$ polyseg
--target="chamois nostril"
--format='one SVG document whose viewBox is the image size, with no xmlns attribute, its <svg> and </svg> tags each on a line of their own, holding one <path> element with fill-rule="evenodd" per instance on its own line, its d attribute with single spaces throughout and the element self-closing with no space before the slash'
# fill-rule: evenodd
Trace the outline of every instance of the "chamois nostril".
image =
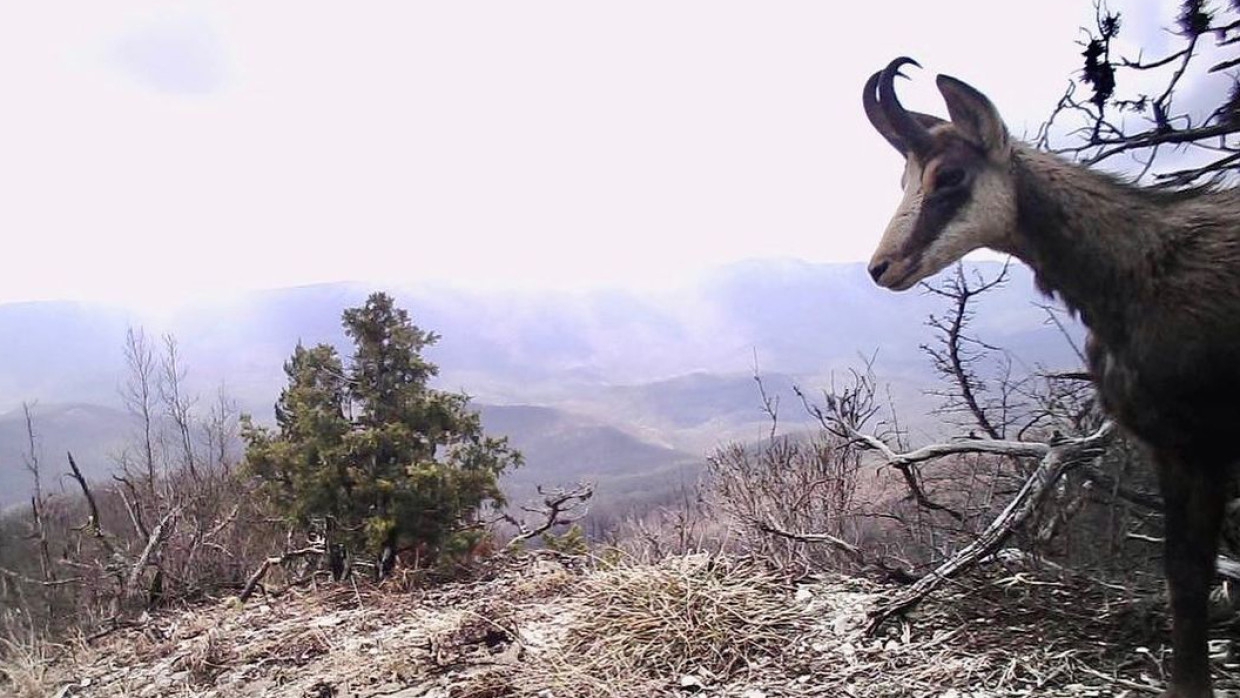
<svg viewBox="0 0 1240 698">
<path fill-rule="evenodd" d="M 883 261 L 875 264 L 870 267 L 869 272 L 873 280 L 877 283 L 883 275 L 890 265 L 889 261 Z"/>
</svg>

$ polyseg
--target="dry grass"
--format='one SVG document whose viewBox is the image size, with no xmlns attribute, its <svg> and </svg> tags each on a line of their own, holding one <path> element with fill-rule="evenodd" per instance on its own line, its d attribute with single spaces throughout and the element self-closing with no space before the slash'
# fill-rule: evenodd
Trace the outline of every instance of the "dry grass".
<svg viewBox="0 0 1240 698">
<path fill-rule="evenodd" d="M 809 631 L 813 624 L 794 597 L 790 584 L 750 561 L 700 554 L 666 559 L 655 565 L 625 563 L 586 575 L 571 600 L 571 624 L 560 643 L 533 654 L 517 674 L 515 696 L 604 696 L 616 698 L 661 695 L 676 690 L 682 680 L 703 685 L 719 685 L 751 676 L 757 668 L 774 662 L 786 649 L 789 639 Z"/>
<path fill-rule="evenodd" d="M 51 661 L 51 646 L 39 638 L 32 635 L 20 640 L 9 638 L 0 638 L 0 685 L 14 698 L 40 698 L 45 695 L 49 668 Z"/>
<path fill-rule="evenodd" d="M 55 642 L 31 628 L 8 622 L 0 636 L 0 696 L 7 698 L 42 698 L 52 694 L 58 678 L 55 669 L 58 663 L 76 661 L 91 662 L 98 659 L 98 654 L 88 646 L 83 637 L 79 635 L 67 638 L 62 642 Z M 12 621 L 12 615 L 5 620 Z"/>
<path fill-rule="evenodd" d="M 567 652 L 583 658 L 583 668 L 604 675 L 627 677 L 639 672 L 652 676 L 704 671 L 716 677 L 728 677 L 751 666 L 756 661 L 779 653 L 790 637 L 809 629 L 809 620 L 794 601 L 789 585 L 751 563 L 705 555 L 670 558 L 655 566 L 621 566 L 589 578 L 583 586 L 584 619 L 573 631 Z"/>
<path fill-rule="evenodd" d="M 451 698 L 627 698 L 703 694 L 723 698 L 805 698 L 830 694 L 855 698 L 969 698 L 1155 695 L 1163 679 L 1165 617 L 1158 599 L 1044 571 L 983 569 L 956 583 L 875 638 L 864 635 L 867 614 L 889 589 L 843 576 L 793 582 L 752 561 L 708 554 L 669 558 L 654 564 L 585 565 L 534 556 L 502 564 L 483 578 L 414 592 L 350 585 L 239 607 L 230 604 L 169 611 L 140 628 L 114 632 L 93 651 L 55 654 L 40 645 L 6 647 L 0 696 L 52 696 L 70 684 L 75 698 L 137 694 L 209 697 L 418 695 Z M 1236 667 L 1222 660 L 1214 666 L 1220 690 L 1240 687 Z M 1217 634 L 1225 646 L 1232 630 Z"/>
<path fill-rule="evenodd" d="M 215 677 L 231 666 L 235 657 L 235 653 L 231 645 L 223 638 L 218 630 L 211 629 L 192 640 L 189 651 L 182 656 L 179 664 L 189 671 L 189 679 L 193 684 L 202 686 L 211 685 L 214 681 Z"/>
</svg>

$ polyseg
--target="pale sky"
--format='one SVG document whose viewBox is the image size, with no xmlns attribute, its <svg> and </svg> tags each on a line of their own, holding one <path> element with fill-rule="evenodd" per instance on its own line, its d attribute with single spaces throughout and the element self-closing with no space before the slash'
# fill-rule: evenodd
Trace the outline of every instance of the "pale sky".
<svg viewBox="0 0 1240 698">
<path fill-rule="evenodd" d="M 794 257 L 816 262 L 866 259 L 898 199 L 901 159 L 866 123 L 859 97 L 866 77 L 897 55 L 912 55 L 926 67 L 900 86 L 906 105 L 942 114 L 932 75 L 947 72 L 987 92 L 1016 134 L 1035 131 L 1079 65 L 1079 27 L 1092 22 L 1093 0 L 798 2 L 640 0 L 539 2 L 224 2 L 10 2 L 0 9 L 0 300 L 85 299 L 159 304 L 184 297 L 335 280 L 432 281 L 517 288 L 669 284 L 720 264 L 755 257 Z M 1130 36 L 1142 18 L 1130 9 Z M 1148 10 L 1151 2 L 1112 3 Z"/>
</svg>

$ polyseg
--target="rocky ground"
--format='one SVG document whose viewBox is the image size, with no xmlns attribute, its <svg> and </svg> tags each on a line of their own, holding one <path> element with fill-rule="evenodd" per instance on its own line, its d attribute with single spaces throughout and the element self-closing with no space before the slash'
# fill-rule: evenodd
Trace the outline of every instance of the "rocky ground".
<svg viewBox="0 0 1240 698">
<path fill-rule="evenodd" d="M 991 567 L 976 572 L 872 637 L 864 633 L 868 612 L 887 590 L 847 576 L 790 580 L 749 561 L 706 555 L 670 558 L 654 565 L 610 564 L 533 554 L 499 564 L 472 581 L 412 590 L 390 583 L 383 586 L 337 585 L 239 604 L 237 599 L 165 612 L 91 642 L 36 650 L 11 647 L 0 674 L 0 695 L 86 697 L 161 697 L 434 698 L 708 696 L 754 698 L 817 696 L 978 698 L 996 696 L 1156 696 L 1163 680 L 1165 621 L 1160 600 L 1093 581 L 1038 571 Z M 1232 663 L 1232 629 L 1220 628 L 1216 667 L 1221 689 L 1240 688 L 1240 667 Z"/>
</svg>

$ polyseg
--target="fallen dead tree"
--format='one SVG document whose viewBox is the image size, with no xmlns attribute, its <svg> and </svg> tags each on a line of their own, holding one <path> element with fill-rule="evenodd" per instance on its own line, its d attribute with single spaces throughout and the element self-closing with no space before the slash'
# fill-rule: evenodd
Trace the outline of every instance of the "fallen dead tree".
<svg viewBox="0 0 1240 698">
<path fill-rule="evenodd" d="M 1001 512 L 977 537 L 972 543 L 962 548 L 932 571 L 879 605 L 871 613 L 869 632 L 877 630 L 886 620 L 913 607 L 945 581 L 957 575 L 981 559 L 999 550 L 1010 536 L 1028 521 L 1054 486 L 1067 471 L 1100 457 L 1114 430 L 1113 422 L 1106 422 L 1092 434 L 1085 437 L 1059 440 L 1049 444 L 994 441 L 962 442 L 958 444 L 941 444 L 905 454 L 894 453 L 879 440 L 859 433 L 855 436 L 882 452 L 888 463 L 899 467 L 931 458 L 962 452 L 981 452 L 1017 455 L 1042 454 L 1039 463 L 1024 485 Z"/>
<path fill-rule="evenodd" d="M 238 599 L 243 602 L 249 600 L 256 590 L 260 588 L 262 582 L 266 575 L 273 566 L 280 566 L 294 560 L 302 560 L 308 558 L 322 558 L 326 553 L 325 545 L 320 541 L 313 541 L 306 547 L 289 551 L 277 556 L 267 557 L 262 563 L 248 578 Z M 294 586 L 302 580 L 293 581 Z"/>
</svg>

